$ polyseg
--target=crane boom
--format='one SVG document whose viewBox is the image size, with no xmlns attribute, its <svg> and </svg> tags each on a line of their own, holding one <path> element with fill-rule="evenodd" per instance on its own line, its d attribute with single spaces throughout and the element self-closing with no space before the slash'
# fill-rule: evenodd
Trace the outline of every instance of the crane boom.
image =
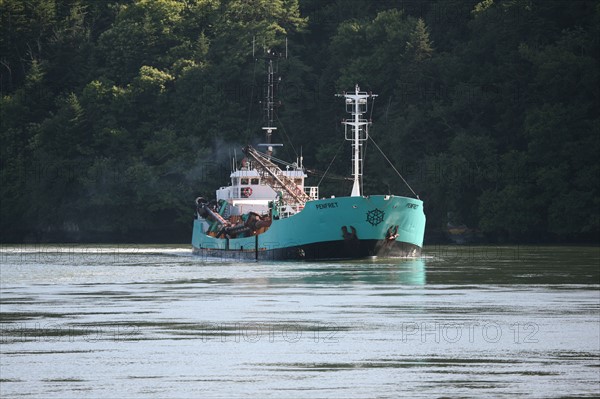
<svg viewBox="0 0 600 399">
<path fill-rule="evenodd" d="M 263 180 L 276 191 L 280 191 L 284 202 L 289 205 L 303 205 L 308 201 L 312 198 L 304 192 L 299 186 L 295 184 L 294 180 L 288 176 L 275 164 L 265 155 L 259 152 L 250 145 L 243 148 L 244 154 L 255 161 L 254 165 Z"/>
</svg>

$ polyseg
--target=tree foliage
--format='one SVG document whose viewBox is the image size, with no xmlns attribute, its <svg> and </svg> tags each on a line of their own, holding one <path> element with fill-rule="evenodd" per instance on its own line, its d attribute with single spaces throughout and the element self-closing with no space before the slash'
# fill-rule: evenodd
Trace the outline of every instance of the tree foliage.
<svg viewBox="0 0 600 399">
<path fill-rule="evenodd" d="M 198 195 L 211 196 L 219 185 L 226 184 L 232 149 L 259 140 L 264 77 L 262 55 L 266 49 L 289 50 L 278 66 L 282 79 L 277 90 L 283 105 L 277 109 L 278 139 L 286 145 L 280 156 L 295 160 L 301 150 L 308 169 L 330 170 L 330 177 L 349 175 L 349 146 L 343 144 L 343 104 L 332 95 L 355 86 L 380 94 L 369 116 L 373 118 L 372 137 L 425 202 L 429 233 L 443 230 L 448 222 L 480 229 L 490 240 L 597 241 L 600 228 L 600 166 L 599 73 L 600 2 L 593 0 L 557 1 L 527 0 L 444 0 L 425 2 L 350 0 L 68 0 L 1 0 L 0 5 L 0 136 L 2 141 L 0 165 L 0 226 L 3 241 L 58 239 L 93 240 L 184 240 L 190 233 L 193 199 Z M 370 142 L 365 149 L 365 192 L 413 195 Z M 350 184 L 327 178 L 320 183 L 322 194 L 348 195 Z"/>
</svg>

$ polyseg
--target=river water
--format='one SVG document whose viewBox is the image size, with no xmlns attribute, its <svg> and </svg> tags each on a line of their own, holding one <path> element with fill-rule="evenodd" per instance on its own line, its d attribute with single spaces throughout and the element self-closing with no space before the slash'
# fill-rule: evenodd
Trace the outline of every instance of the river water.
<svg viewBox="0 0 600 399">
<path fill-rule="evenodd" d="M 247 263 L 204 259 L 192 256 L 188 246 L 0 246 L 0 397 L 82 398 L 197 397 L 316 398 L 479 397 L 600 397 L 600 247 L 425 247 L 423 258 L 348 262 L 309 262 Z"/>
</svg>

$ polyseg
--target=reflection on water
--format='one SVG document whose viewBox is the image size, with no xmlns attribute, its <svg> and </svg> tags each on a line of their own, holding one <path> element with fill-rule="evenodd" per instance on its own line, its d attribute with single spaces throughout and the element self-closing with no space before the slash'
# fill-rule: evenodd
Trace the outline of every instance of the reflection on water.
<svg viewBox="0 0 600 399">
<path fill-rule="evenodd" d="M 0 248 L 0 380 L 2 397 L 237 397 L 434 397 L 536 397 L 593 396 L 599 395 L 600 339 L 600 252 L 598 248 L 572 247 L 428 247 L 421 259 L 376 259 L 357 262 L 324 262 L 242 263 L 194 258 L 186 246 L 4 246 Z"/>
<path fill-rule="evenodd" d="M 300 283 L 310 285 L 326 285 L 333 286 L 371 284 L 389 284 L 422 286 L 426 284 L 425 261 L 422 257 L 418 259 L 404 259 L 372 260 L 367 262 L 325 263 L 302 264 L 298 262 L 292 270 L 296 273 Z M 269 281 L 276 282 L 289 281 L 289 277 L 272 277 Z"/>
</svg>

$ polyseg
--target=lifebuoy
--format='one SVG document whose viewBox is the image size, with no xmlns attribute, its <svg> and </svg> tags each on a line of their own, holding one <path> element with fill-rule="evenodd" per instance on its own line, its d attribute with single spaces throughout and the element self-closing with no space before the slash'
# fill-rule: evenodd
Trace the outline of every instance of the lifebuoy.
<svg viewBox="0 0 600 399">
<path fill-rule="evenodd" d="M 252 188 L 248 187 L 244 187 L 243 189 L 242 187 L 242 196 L 246 198 L 250 197 L 252 194 Z"/>
</svg>

